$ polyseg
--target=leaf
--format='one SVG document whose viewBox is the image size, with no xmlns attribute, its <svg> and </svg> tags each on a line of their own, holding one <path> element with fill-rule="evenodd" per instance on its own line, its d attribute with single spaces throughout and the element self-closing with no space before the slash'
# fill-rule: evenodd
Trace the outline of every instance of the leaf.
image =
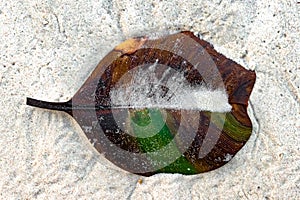
<svg viewBox="0 0 300 200">
<path fill-rule="evenodd" d="M 248 101 L 254 85 L 256 77 L 255 72 L 248 70 L 214 50 L 213 46 L 195 36 L 190 32 L 187 31 L 154 39 L 146 37 L 132 38 L 123 42 L 102 59 L 90 76 L 70 101 L 63 103 L 53 103 L 27 98 L 27 104 L 37 107 L 67 112 L 78 122 L 86 136 L 98 152 L 103 154 L 106 158 L 121 168 L 130 172 L 147 176 L 157 173 L 172 173 L 193 174 L 209 171 L 224 165 L 241 149 L 251 135 L 252 125 L 247 112 Z"/>
</svg>

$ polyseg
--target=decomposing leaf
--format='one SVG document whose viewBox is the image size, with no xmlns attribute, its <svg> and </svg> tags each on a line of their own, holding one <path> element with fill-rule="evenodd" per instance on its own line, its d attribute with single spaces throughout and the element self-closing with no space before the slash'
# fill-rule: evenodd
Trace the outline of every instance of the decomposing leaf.
<svg viewBox="0 0 300 200">
<path fill-rule="evenodd" d="M 255 82 L 256 77 L 255 72 L 248 70 L 214 50 L 213 46 L 195 36 L 190 32 L 186 31 L 158 38 L 140 37 L 127 40 L 119 45 L 103 58 L 87 80 L 70 101 L 62 103 L 46 102 L 27 98 L 27 104 L 32 106 L 67 112 L 78 122 L 87 137 L 98 151 L 117 166 L 130 172 L 147 176 L 158 173 L 172 173 L 193 174 L 210 171 L 224 165 L 242 148 L 251 135 L 252 125 L 247 113 L 248 100 Z"/>
</svg>

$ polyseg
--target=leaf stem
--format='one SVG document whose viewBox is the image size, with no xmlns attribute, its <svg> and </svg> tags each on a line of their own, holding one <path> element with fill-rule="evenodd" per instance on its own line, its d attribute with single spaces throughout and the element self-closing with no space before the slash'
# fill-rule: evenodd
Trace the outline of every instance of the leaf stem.
<svg viewBox="0 0 300 200">
<path fill-rule="evenodd" d="M 48 102 L 40 100 L 33 99 L 31 98 L 27 98 L 26 100 L 26 104 L 30 106 L 41 108 L 43 108 L 53 110 L 62 111 L 66 112 L 71 115 L 72 115 L 72 102 L 71 100 L 66 102 Z"/>
</svg>

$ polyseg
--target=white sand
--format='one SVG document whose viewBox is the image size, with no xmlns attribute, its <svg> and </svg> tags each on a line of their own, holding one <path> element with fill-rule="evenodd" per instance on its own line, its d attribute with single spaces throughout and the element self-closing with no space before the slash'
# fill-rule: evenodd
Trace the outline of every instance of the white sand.
<svg viewBox="0 0 300 200">
<path fill-rule="evenodd" d="M 97 0 L 62 1 L 56 0 L 50 1 L 26 0 L 22 1 L 4 0 L 0 2 L 0 171 L 0 199 L 169 199 L 300 199 L 300 105 L 300 6 L 296 1 L 262 0 L 236 1 L 232 3 L 220 0 L 208 1 L 195 0 L 185 1 L 165 1 L 117 0 L 112 2 Z M 122 171 L 106 161 L 87 145 L 81 129 L 72 118 L 63 113 L 31 108 L 24 104 L 27 96 L 39 99 L 53 101 L 65 101 L 71 98 L 103 56 L 122 40 L 130 36 L 160 31 L 160 33 L 173 32 L 177 30 L 191 30 L 213 44 L 217 50 L 248 68 L 256 70 L 257 81 L 251 97 L 250 110 L 254 126 L 253 134 L 243 149 L 224 167 L 205 174 L 190 176 L 163 174 L 145 178 Z M 142 184 L 138 183 L 139 178 L 143 179 Z"/>
</svg>

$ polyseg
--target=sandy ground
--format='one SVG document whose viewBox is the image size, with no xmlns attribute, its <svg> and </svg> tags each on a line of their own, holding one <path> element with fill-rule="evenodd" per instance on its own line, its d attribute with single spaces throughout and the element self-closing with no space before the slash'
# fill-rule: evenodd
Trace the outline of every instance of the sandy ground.
<svg viewBox="0 0 300 200">
<path fill-rule="evenodd" d="M 30 0 L 2 0 L 0 4 L 0 175 L 0 199 L 7 199 L 300 199 L 300 110 L 300 5 L 295 1 L 267 0 L 229 1 L 216 0 L 210 1 L 193 0 L 185 1 L 169 1 L 115 0 L 111 1 L 91 0 L 50 0 L 46 1 Z M 190 30 L 213 44 L 217 50 L 248 68 L 257 71 L 257 81 L 251 97 L 251 105 L 249 109 L 254 125 L 253 133 L 249 141 L 230 163 L 219 169 L 211 172 L 192 176 L 184 176 L 176 174 L 161 174 L 146 178 L 122 171 L 105 160 L 86 144 L 82 130 L 71 117 L 63 113 L 31 108 L 24 104 L 27 96 L 50 101 L 65 101 L 71 98 L 98 63 L 116 44 L 128 37 L 156 32 L 173 32 L 178 30 Z"/>
</svg>

